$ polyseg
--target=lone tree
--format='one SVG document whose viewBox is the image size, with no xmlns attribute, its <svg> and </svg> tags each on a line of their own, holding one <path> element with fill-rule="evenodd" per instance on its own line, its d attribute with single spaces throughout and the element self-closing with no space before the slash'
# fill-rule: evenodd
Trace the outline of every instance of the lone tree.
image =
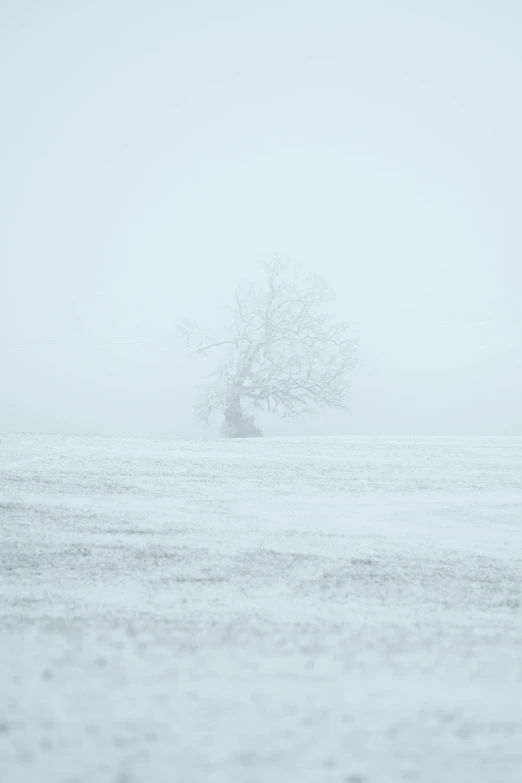
<svg viewBox="0 0 522 783">
<path fill-rule="evenodd" d="M 356 344 L 349 336 L 347 324 L 333 321 L 324 311 L 324 307 L 332 298 L 332 292 L 325 282 L 315 277 L 304 279 L 298 275 L 292 275 L 284 264 L 276 262 L 264 266 L 265 284 L 260 288 L 250 284 L 239 287 L 236 292 L 230 328 L 221 338 L 206 338 L 194 324 L 186 324 L 182 330 L 188 345 L 193 348 L 193 353 L 205 355 L 215 350 L 219 355 L 218 363 L 206 386 L 201 388 L 196 408 L 197 417 L 206 422 L 214 411 L 221 410 L 224 416 L 223 434 L 229 437 L 248 437 L 262 435 L 254 419 L 254 409 L 287 417 L 307 413 L 315 406 L 343 408 L 349 385 L 349 377 L 356 364 Z"/>
</svg>

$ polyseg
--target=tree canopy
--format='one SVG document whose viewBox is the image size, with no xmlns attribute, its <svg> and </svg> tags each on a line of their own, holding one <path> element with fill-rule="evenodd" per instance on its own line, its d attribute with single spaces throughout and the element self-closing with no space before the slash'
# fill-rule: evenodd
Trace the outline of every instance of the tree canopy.
<svg viewBox="0 0 522 783">
<path fill-rule="evenodd" d="M 299 416 L 317 407 L 344 407 L 349 387 L 349 377 L 356 364 L 356 344 L 346 323 L 336 321 L 324 309 L 332 299 L 332 291 L 324 281 L 317 277 L 303 277 L 278 261 L 264 267 L 264 284 L 260 286 L 250 283 L 237 287 L 228 332 L 207 341 L 195 324 L 186 324 L 182 331 L 194 354 L 207 355 L 214 351 L 219 358 L 207 384 L 201 388 L 196 407 L 197 416 L 207 422 L 213 411 L 221 410 L 225 418 L 224 433 L 232 437 L 261 434 L 254 421 L 254 409 L 284 416 Z"/>
</svg>

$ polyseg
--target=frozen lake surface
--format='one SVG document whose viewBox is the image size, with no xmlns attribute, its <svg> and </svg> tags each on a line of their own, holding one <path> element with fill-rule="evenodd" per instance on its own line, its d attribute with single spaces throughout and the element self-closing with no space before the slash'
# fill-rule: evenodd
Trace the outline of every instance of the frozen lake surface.
<svg viewBox="0 0 522 783">
<path fill-rule="evenodd" d="M 4 783 L 287 783 L 394 783 L 399 780 L 438 783 L 520 783 L 522 776 L 522 439 L 311 439 L 202 442 L 34 436 L 0 436 L 0 780 Z"/>
</svg>

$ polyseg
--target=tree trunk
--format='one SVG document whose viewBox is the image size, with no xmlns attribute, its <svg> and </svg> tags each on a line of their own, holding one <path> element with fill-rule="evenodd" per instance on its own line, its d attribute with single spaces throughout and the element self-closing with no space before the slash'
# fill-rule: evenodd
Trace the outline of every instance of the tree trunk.
<svg viewBox="0 0 522 783">
<path fill-rule="evenodd" d="M 229 437 L 241 437 L 244 429 L 244 420 L 239 395 L 235 395 L 230 398 L 224 412 L 225 422 L 225 427 Z"/>
<path fill-rule="evenodd" d="M 239 390 L 235 389 L 230 392 L 224 412 L 224 416 L 225 420 L 223 428 L 223 434 L 227 437 L 231 438 L 252 437 L 258 437 L 262 434 L 260 429 L 258 428 L 252 415 L 245 415 L 241 406 L 241 396 Z"/>
</svg>

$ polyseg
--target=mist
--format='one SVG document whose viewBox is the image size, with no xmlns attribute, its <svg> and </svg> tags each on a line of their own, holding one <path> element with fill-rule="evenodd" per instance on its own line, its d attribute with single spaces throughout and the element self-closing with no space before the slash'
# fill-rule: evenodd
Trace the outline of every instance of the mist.
<svg viewBox="0 0 522 783">
<path fill-rule="evenodd" d="M 179 321 L 187 316 L 217 329 L 225 327 L 236 284 L 255 271 L 257 262 L 277 257 L 326 277 L 336 293 L 335 314 L 350 323 L 360 343 L 360 364 L 354 374 L 348 408 L 292 421 L 266 417 L 265 434 L 411 434 L 522 435 L 520 207 L 522 112 L 520 101 L 522 8 L 515 2 L 366 3 L 246 3 L 93 2 L 81 4 L 4 2 L 0 14 L 2 121 L 0 125 L 2 164 L 0 255 L 0 431 L 195 437 L 214 436 L 192 417 L 196 384 L 212 369 L 211 360 L 190 356 L 178 332 Z"/>
</svg>

